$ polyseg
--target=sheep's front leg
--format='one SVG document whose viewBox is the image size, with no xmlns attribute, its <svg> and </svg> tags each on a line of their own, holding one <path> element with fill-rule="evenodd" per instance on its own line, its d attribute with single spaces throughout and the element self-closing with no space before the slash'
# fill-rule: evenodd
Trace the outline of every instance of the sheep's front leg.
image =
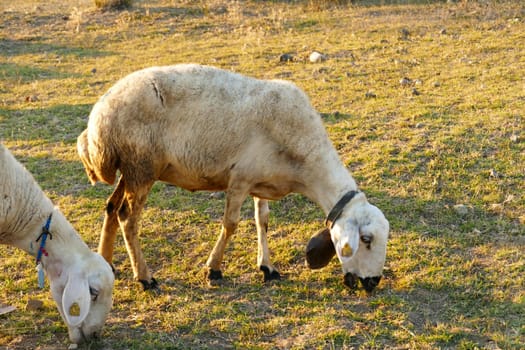
<svg viewBox="0 0 525 350">
<path fill-rule="evenodd" d="M 98 253 L 103 256 L 108 263 L 112 266 L 113 270 L 112 260 L 117 231 L 119 227 L 118 218 L 118 211 L 121 206 L 123 201 L 125 184 L 123 178 L 121 176 L 115 189 L 111 196 L 108 199 L 106 203 L 106 209 L 104 221 L 98 249 Z"/>
<path fill-rule="evenodd" d="M 240 210 L 243 202 L 247 195 L 247 193 L 244 189 L 236 188 L 238 189 L 230 188 L 226 194 L 226 202 L 224 215 L 222 225 L 221 232 L 217 241 L 208 259 L 206 264 L 209 269 L 208 274 L 208 280 L 213 281 L 222 279 L 221 267 L 223 259 L 224 252 L 230 237 L 234 234 L 240 219 Z"/>
<path fill-rule="evenodd" d="M 140 245 L 138 233 L 139 231 L 138 223 L 149 192 L 153 184 L 151 183 L 133 190 L 126 188 L 125 193 L 124 200 L 119 210 L 118 215 L 120 226 L 122 230 L 126 246 L 133 270 L 135 279 L 142 283 L 144 290 L 153 289 L 158 289 L 158 284 L 152 275 L 145 261 Z"/>
<path fill-rule="evenodd" d="M 270 260 L 270 254 L 268 246 L 267 235 L 269 215 L 269 209 L 268 200 L 255 197 L 254 198 L 255 218 L 258 237 L 258 252 L 257 263 L 260 269 L 264 274 L 264 281 L 276 280 L 280 279 L 280 275 L 276 268 L 272 264 Z"/>
</svg>

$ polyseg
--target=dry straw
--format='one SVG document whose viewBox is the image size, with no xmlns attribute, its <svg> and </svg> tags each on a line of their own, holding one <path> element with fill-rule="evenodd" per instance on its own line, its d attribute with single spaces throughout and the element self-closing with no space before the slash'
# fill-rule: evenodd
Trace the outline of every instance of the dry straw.
<svg viewBox="0 0 525 350">
<path fill-rule="evenodd" d="M 103 10 L 120 9 L 127 8 L 131 7 L 132 3 L 132 0 L 94 0 L 95 4 L 95 6 L 99 9 Z"/>
</svg>

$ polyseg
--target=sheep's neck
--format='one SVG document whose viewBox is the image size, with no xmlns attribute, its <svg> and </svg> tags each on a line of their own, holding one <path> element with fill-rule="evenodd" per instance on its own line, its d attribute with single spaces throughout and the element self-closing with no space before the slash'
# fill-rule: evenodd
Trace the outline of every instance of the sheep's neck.
<svg viewBox="0 0 525 350">
<path fill-rule="evenodd" d="M 0 243 L 14 246 L 26 252 L 36 258 L 40 245 L 37 239 L 42 234 L 42 228 L 52 212 L 52 217 L 50 228 L 52 237 L 48 237 L 44 248 L 48 256 L 43 255 L 42 262 L 48 276 L 60 275 L 62 267 L 74 264 L 74 260 L 82 255 L 86 255 L 90 250 L 61 212 L 53 206 L 52 202 L 44 193 L 27 170 L 8 153 L 5 157 L 4 172 L 0 178 L 0 190 L 4 197 L 0 204 Z"/>
<path fill-rule="evenodd" d="M 71 266 L 80 255 L 86 254 L 90 251 L 86 244 L 82 241 L 72 226 L 58 209 L 53 209 L 49 232 L 50 233 L 43 248 L 46 251 L 42 254 L 41 261 L 43 266 L 49 279 L 52 280 L 60 276 L 64 266 Z M 40 248 L 42 229 L 49 215 L 49 209 L 47 216 L 39 215 L 32 221 L 31 225 L 26 226 L 25 235 L 21 235 L 13 245 L 25 251 L 36 258 Z"/>
<path fill-rule="evenodd" d="M 27 205 L 28 208 L 24 208 L 14 215 L 17 218 L 10 221 L 13 221 L 7 225 L 10 233 L 10 240 L 4 243 L 14 246 L 36 257 L 40 243 L 36 241 L 42 233 L 42 228 L 50 214 L 53 214 L 52 224 L 56 215 L 52 203 L 44 198 L 36 198 L 41 200 L 40 206 L 32 205 Z M 52 238 L 48 237 L 48 241 Z"/>
<path fill-rule="evenodd" d="M 305 185 L 306 189 L 304 194 L 315 202 L 319 204 L 326 216 L 347 191 L 358 190 L 357 184 L 349 172 L 338 159 L 322 167 L 322 173 L 314 178 L 311 184 Z M 324 169 L 331 169 L 328 171 Z"/>
</svg>

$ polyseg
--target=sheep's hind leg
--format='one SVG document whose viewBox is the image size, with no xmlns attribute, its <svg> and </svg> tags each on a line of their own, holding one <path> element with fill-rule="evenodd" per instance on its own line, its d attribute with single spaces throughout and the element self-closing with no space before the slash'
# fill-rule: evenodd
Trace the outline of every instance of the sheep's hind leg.
<svg viewBox="0 0 525 350">
<path fill-rule="evenodd" d="M 135 189 L 131 189 L 126 186 L 125 197 L 121 207 L 120 208 L 118 214 L 119 223 L 122 230 L 126 246 L 133 270 L 134 278 L 143 284 L 144 290 L 159 290 L 157 281 L 153 277 L 145 261 L 140 245 L 138 233 L 139 230 L 138 223 L 148 195 L 153 183 L 149 183 Z"/>
<path fill-rule="evenodd" d="M 208 279 L 211 283 L 222 279 L 221 267 L 224 253 L 226 247 L 229 239 L 234 233 L 240 219 L 240 210 L 243 202 L 247 195 L 247 193 L 244 188 L 230 188 L 226 193 L 226 202 L 224 215 L 222 225 L 221 232 L 209 257 L 206 264 L 209 270 L 208 273 Z"/>
<path fill-rule="evenodd" d="M 255 197 L 254 198 L 255 216 L 258 238 L 258 252 L 257 263 L 264 276 L 264 281 L 278 280 L 280 279 L 280 275 L 276 268 L 272 264 L 270 260 L 270 254 L 268 246 L 267 237 L 269 214 L 269 209 L 268 200 Z"/>
<path fill-rule="evenodd" d="M 123 178 L 121 176 L 116 187 L 112 194 L 108 199 L 106 203 L 106 211 L 98 249 L 98 253 L 104 257 L 106 261 L 110 264 L 114 272 L 116 271 L 112 263 L 113 254 L 117 231 L 119 227 L 118 218 L 118 213 L 123 201 L 125 184 Z"/>
</svg>

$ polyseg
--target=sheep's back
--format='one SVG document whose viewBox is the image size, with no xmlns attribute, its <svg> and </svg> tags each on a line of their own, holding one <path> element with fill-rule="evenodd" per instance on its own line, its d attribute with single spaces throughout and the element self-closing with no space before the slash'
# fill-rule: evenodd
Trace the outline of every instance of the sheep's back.
<svg viewBox="0 0 525 350">
<path fill-rule="evenodd" d="M 116 84 L 102 97 L 94 108 L 89 120 L 90 138 L 92 143 L 106 148 L 103 153 L 107 156 L 105 162 L 113 164 L 135 164 L 149 160 L 147 165 L 154 173 L 140 175 L 159 177 L 168 162 L 176 170 L 178 178 L 218 178 L 227 182 L 228 169 L 256 153 L 262 160 L 279 155 L 286 161 L 302 161 L 321 144 L 326 147 L 328 139 L 318 113 L 312 108 L 306 95 L 290 82 L 259 80 L 215 68 L 195 65 L 179 65 L 165 67 L 153 67 L 130 74 Z"/>
</svg>

